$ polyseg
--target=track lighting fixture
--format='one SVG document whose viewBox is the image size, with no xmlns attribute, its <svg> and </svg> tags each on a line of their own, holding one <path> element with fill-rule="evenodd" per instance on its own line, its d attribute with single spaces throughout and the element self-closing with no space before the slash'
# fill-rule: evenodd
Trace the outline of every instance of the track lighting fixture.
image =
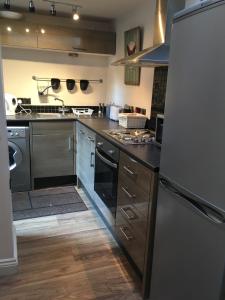
<svg viewBox="0 0 225 300">
<path fill-rule="evenodd" d="M 29 12 L 30 12 L 34 13 L 36 10 L 34 5 L 33 0 L 29 0 Z"/>
<path fill-rule="evenodd" d="M 51 6 L 50 10 L 50 14 L 53 16 L 56 16 L 56 10 L 55 3 L 52 3 Z"/>
<path fill-rule="evenodd" d="M 73 9 L 73 20 L 78 21 L 80 17 L 78 11 L 78 6 L 74 6 Z"/>
<path fill-rule="evenodd" d="M 56 15 L 56 5 L 67 6 L 72 8 L 72 14 L 73 20 L 77 21 L 81 18 L 80 17 L 78 10 L 82 8 L 80 5 L 73 4 L 66 2 L 54 0 L 41 0 L 45 2 L 51 3 L 50 12 L 51 15 L 54 16 Z"/>
<path fill-rule="evenodd" d="M 10 4 L 10 0 L 5 0 L 4 3 L 4 8 L 8 10 L 10 10 L 11 5 Z"/>
</svg>

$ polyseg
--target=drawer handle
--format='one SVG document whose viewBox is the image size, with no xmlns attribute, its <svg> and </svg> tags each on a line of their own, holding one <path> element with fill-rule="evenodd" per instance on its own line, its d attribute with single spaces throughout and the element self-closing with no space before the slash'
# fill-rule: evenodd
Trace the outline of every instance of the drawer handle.
<svg viewBox="0 0 225 300">
<path fill-rule="evenodd" d="M 85 134 L 84 131 L 80 130 L 80 132 L 83 136 Z"/>
<path fill-rule="evenodd" d="M 123 169 L 129 174 L 133 176 L 136 175 L 136 174 L 127 167 L 125 166 L 123 166 Z"/>
<path fill-rule="evenodd" d="M 121 211 L 125 216 L 128 220 L 133 220 L 137 219 L 137 216 L 130 207 L 128 207 L 124 209 L 124 208 L 119 209 L 121 210 Z M 131 213 L 131 214 L 128 213 L 129 209 Z"/>
<path fill-rule="evenodd" d="M 129 160 L 134 163 L 136 163 L 138 162 L 134 159 L 130 157 L 129 156 Z"/>
<path fill-rule="evenodd" d="M 119 228 L 121 232 L 129 242 L 130 240 L 134 239 L 132 235 L 129 233 L 128 234 L 124 231 L 128 231 L 128 228 L 126 227 L 121 227 Z"/>
<path fill-rule="evenodd" d="M 136 198 L 136 195 L 135 194 L 131 195 L 127 190 L 126 188 L 122 186 L 121 188 L 124 193 L 131 199 Z"/>
<path fill-rule="evenodd" d="M 92 138 L 88 136 L 88 140 L 93 143 L 94 143 L 95 140 Z"/>
</svg>

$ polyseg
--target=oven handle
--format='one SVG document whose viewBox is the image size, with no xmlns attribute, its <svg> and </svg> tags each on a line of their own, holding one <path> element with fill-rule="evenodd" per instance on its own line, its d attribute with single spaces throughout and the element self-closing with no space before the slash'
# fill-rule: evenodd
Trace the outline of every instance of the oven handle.
<svg viewBox="0 0 225 300">
<path fill-rule="evenodd" d="M 119 168 L 118 167 L 116 163 L 113 163 L 100 154 L 100 153 L 96 147 L 96 155 L 106 164 L 111 167 L 115 169 Z"/>
</svg>

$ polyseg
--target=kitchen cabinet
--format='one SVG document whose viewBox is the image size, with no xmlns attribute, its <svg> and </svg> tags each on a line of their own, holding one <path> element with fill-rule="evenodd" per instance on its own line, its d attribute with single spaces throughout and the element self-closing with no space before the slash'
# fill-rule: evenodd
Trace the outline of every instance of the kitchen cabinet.
<svg viewBox="0 0 225 300">
<path fill-rule="evenodd" d="M 100 54 L 114 55 L 116 50 L 116 36 L 115 32 L 104 31 L 85 29 L 80 29 L 69 27 L 57 26 L 45 24 L 41 25 L 33 23 L 32 24 L 25 21 L 6 20 L 0 20 L 0 35 L 2 46 L 34 49 L 38 49 L 67 52 L 76 52 Z"/>
<path fill-rule="evenodd" d="M 74 175 L 75 171 L 74 162 L 74 126 L 75 122 L 33 122 L 31 126 L 32 130 L 31 147 L 31 170 L 33 179 L 36 178 L 53 177 Z"/>
<path fill-rule="evenodd" d="M 144 274 L 145 258 L 147 246 L 146 242 L 149 229 L 148 227 L 150 214 L 151 205 L 153 200 L 152 194 L 153 184 L 155 177 L 153 172 L 123 152 L 121 150 L 119 166 L 118 187 L 117 209 L 116 218 L 116 225 L 115 229 L 118 239 L 134 262 L 142 275 Z"/>
<path fill-rule="evenodd" d="M 33 48 L 37 48 L 37 27 L 34 25 L 23 23 L 21 21 L 7 20 L 1 20 L 0 33 L 1 41 L 2 45 L 16 47 Z"/>
<path fill-rule="evenodd" d="M 95 155 L 95 146 L 96 134 L 85 126 L 79 123 L 78 122 L 76 128 L 77 144 L 76 167 L 78 180 L 80 180 L 91 196 L 94 191 L 94 177 Z"/>
<path fill-rule="evenodd" d="M 59 50 L 61 51 L 90 53 L 109 54 L 115 54 L 115 33 L 111 32 L 106 32 L 102 31 L 77 29 L 65 27 L 55 26 L 51 26 L 47 25 L 49 26 L 44 26 L 45 34 L 41 34 L 41 32 L 39 29 L 38 40 L 38 48 L 43 49 Z"/>
</svg>

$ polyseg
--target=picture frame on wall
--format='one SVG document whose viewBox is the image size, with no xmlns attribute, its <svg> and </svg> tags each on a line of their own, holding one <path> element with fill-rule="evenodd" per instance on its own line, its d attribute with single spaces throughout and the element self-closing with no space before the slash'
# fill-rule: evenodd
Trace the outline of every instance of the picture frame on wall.
<svg viewBox="0 0 225 300">
<path fill-rule="evenodd" d="M 140 51 L 141 49 L 141 27 L 137 27 L 124 32 L 124 36 L 125 46 L 125 57 L 126 57 L 130 56 Z M 124 82 L 126 85 L 139 86 L 140 84 L 141 67 L 135 67 L 125 66 L 125 78 Z"/>
</svg>

